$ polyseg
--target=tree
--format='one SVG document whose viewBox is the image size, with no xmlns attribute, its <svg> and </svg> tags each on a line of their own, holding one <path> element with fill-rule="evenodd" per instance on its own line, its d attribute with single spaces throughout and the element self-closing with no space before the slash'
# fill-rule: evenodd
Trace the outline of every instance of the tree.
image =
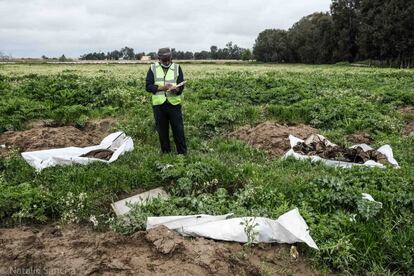
<svg viewBox="0 0 414 276">
<path fill-rule="evenodd" d="M 360 4 L 360 0 L 333 0 L 330 8 L 334 27 L 334 35 L 336 39 L 337 43 L 334 53 L 334 57 L 335 61 L 341 61 L 346 60 L 351 62 L 354 61 L 357 56 L 358 52 L 357 37 L 359 21 L 358 20 L 358 9 Z"/>
<path fill-rule="evenodd" d="M 184 54 L 184 59 L 188 60 L 192 60 L 194 58 L 194 54 L 192 52 L 188 51 L 187 50 Z"/>
<path fill-rule="evenodd" d="M 157 58 L 157 54 L 154 52 L 150 52 L 149 54 L 148 52 L 148 57 L 149 55 L 151 59 L 154 60 Z"/>
<path fill-rule="evenodd" d="M 385 64 L 389 66 L 410 67 L 414 65 L 414 1 L 396 0 L 333 0 L 330 9 L 331 13 L 315 13 L 304 17 L 293 25 L 287 32 L 283 30 L 269 29 L 258 34 L 253 50 L 253 54 L 258 61 L 272 62 L 330 63 L 339 61 L 374 60 L 379 60 L 381 64 Z M 223 49 L 218 49 L 215 55 L 219 58 L 233 58 L 237 57 L 238 48 L 230 43 Z"/>
<path fill-rule="evenodd" d="M 234 44 L 232 42 L 228 42 L 226 45 L 228 55 L 227 59 L 233 59 L 240 60 L 241 58 L 241 54 L 244 49 L 240 48 L 237 44 L 232 45 Z"/>
<path fill-rule="evenodd" d="M 126 46 L 125 47 L 120 50 L 120 51 L 122 54 L 123 59 L 130 60 L 131 60 L 135 59 L 135 55 L 134 50 L 133 48 L 130 48 Z"/>
<path fill-rule="evenodd" d="M 172 50 L 172 58 L 174 59 L 181 60 L 185 59 L 185 53 L 182 51 L 176 51 L 174 47 Z"/>
<path fill-rule="evenodd" d="M 333 53 L 335 45 L 333 34 L 333 25 L 331 16 L 327 13 L 314 13 L 303 18 L 292 26 L 288 33 L 288 46 L 291 50 L 291 56 L 288 60 L 291 62 L 312 63 L 332 63 L 333 59 Z"/>
<path fill-rule="evenodd" d="M 212 59 L 217 59 L 217 55 L 218 47 L 214 45 L 213 44 L 210 48 L 210 54 Z"/>
<path fill-rule="evenodd" d="M 247 61 L 252 59 L 252 54 L 250 50 L 251 49 L 245 49 L 242 51 L 241 58 L 242 60 Z"/>
<path fill-rule="evenodd" d="M 210 52 L 204 51 L 200 51 L 202 52 L 195 52 L 194 54 L 194 58 L 197 60 L 205 60 L 210 58 Z"/>
<path fill-rule="evenodd" d="M 408 67 L 412 66 L 412 61 L 414 54 L 414 16 L 414 1 L 392 0 L 380 0 L 376 1 L 370 0 L 363 0 L 360 4 L 359 15 L 360 13 L 360 26 L 357 43 L 360 48 L 360 57 L 366 59 L 373 59 L 378 60 L 382 63 L 385 62 L 389 65 L 404 67 Z"/>
<path fill-rule="evenodd" d="M 80 59 L 83 60 L 105 60 L 107 57 L 108 56 L 104 54 L 106 53 L 100 52 L 102 53 L 92 52 L 94 53 L 89 53 L 81 56 Z"/>
<path fill-rule="evenodd" d="M 67 59 L 63 53 L 61 57 L 60 56 L 58 60 L 61 62 L 66 62 L 67 60 Z"/>
<path fill-rule="evenodd" d="M 216 55 L 216 59 L 230 59 L 230 54 L 228 48 L 219 48 L 217 51 Z"/>
<path fill-rule="evenodd" d="M 278 29 L 268 29 L 258 34 L 253 50 L 253 54 L 258 61 L 267 62 L 289 62 L 290 60 L 291 53 L 290 49 L 288 45 L 287 35 L 287 31 Z"/>
<path fill-rule="evenodd" d="M 137 60 L 141 60 L 142 57 L 145 56 L 145 52 L 140 52 L 142 53 L 138 53 L 135 55 L 135 59 Z"/>
<path fill-rule="evenodd" d="M 107 59 L 112 60 L 119 60 L 123 55 L 120 51 L 116 50 L 113 51 L 109 52 L 108 51 L 107 58 Z"/>
<path fill-rule="evenodd" d="M 404 67 L 408 67 L 413 66 L 412 61 L 414 57 L 414 1 L 394 0 L 390 0 L 385 10 L 385 16 L 386 18 L 384 27 L 386 31 L 386 40 L 389 50 L 387 57 L 395 61 L 397 66 Z"/>
</svg>

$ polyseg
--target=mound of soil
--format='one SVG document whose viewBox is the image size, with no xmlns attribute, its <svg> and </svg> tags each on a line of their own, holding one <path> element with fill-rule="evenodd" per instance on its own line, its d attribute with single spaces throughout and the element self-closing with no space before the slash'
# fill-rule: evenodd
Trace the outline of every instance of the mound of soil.
<svg viewBox="0 0 414 276">
<path fill-rule="evenodd" d="M 164 227 L 152 229 L 147 232 L 139 232 L 129 236 L 124 236 L 111 232 L 98 232 L 76 225 L 69 225 L 62 227 L 48 226 L 0 229 L 2 249 L 0 249 L 0 274 L 42 274 L 99 275 L 210 275 L 259 275 L 264 273 L 274 275 L 320 275 L 312 269 L 301 256 L 293 258 L 289 252 L 290 245 L 260 245 L 250 249 L 244 249 L 242 245 L 237 243 L 217 242 L 201 238 L 191 239 L 182 237 Z"/>
<path fill-rule="evenodd" d="M 414 106 L 409 106 L 399 109 L 399 113 L 400 111 L 406 117 L 404 130 L 404 134 L 409 135 L 414 135 Z"/>
<path fill-rule="evenodd" d="M 404 133 L 408 135 L 414 135 L 414 121 L 410 121 L 412 122 L 406 122 L 405 129 L 404 128 Z"/>
<path fill-rule="evenodd" d="M 318 130 L 307 125 L 302 124 L 289 126 L 267 121 L 254 127 L 246 126 L 239 129 L 229 134 L 228 137 L 244 141 L 255 147 L 266 151 L 274 156 L 282 156 L 286 151 L 290 149 L 290 145 L 288 137 L 291 134 L 302 139 L 304 139 L 312 134 L 317 134 Z"/>
<path fill-rule="evenodd" d="M 79 147 L 84 147 L 99 144 L 103 138 L 109 134 L 109 131 L 114 122 L 111 118 L 89 123 L 82 129 L 77 128 L 73 126 L 52 127 L 40 124 L 32 124 L 33 128 L 22 131 L 10 131 L 0 134 L 0 145 L 6 145 L 0 151 L 4 151 L 14 147 L 21 151 L 30 151 L 54 148 L 60 148 L 72 146 Z"/>
<path fill-rule="evenodd" d="M 405 106 L 407 107 L 403 107 L 399 109 L 400 112 L 405 113 L 409 113 L 414 114 L 414 106 Z"/>
</svg>

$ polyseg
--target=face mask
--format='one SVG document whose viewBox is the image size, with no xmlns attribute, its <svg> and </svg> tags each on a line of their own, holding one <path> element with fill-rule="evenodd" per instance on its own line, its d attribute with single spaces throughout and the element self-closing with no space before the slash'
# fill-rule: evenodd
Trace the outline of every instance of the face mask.
<svg viewBox="0 0 414 276">
<path fill-rule="evenodd" d="M 169 68 L 171 64 L 170 63 L 167 65 L 165 65 L 161 63 L 160 65 L 165 69 L 168 69 Z"/>
</svg>

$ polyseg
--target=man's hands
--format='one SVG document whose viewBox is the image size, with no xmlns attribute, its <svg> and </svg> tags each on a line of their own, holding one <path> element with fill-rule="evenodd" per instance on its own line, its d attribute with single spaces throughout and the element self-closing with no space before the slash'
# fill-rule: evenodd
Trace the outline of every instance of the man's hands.
<svg viewBox="0 0 414 276">
<path fill-rule="evenodd" d="M 168 90 L 167 91 L 175 93 L 178 92 L 178 88 L 174 86 L 173 86 Z"/>
<path fill-rule="evenodd" d="M 167 91 L 175 93 L 178 92 L 178 88 L 170 83 L 165 84 L 167 85 L 161 86 L 157 89 L 160 91 Z"/>
</svg>

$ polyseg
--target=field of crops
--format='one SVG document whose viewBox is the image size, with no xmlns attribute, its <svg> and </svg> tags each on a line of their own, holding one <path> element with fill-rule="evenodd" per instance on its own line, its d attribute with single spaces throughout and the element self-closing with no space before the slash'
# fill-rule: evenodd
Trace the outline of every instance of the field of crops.
<svg viewBox="0 0 414 276">
<path fill-rule="evenodd" d="M 148 65 L 45 65 L 0 65 L 0 132 L 25 130 L 33 126 L 33 122 L 42 120 L 55 127 L 74 126 L 81 130 L 91 121 L 109 118 L 114 121 L 113 128 L 123 130 L 134 139 L 135 149 L 110 165 L 96 163 L 86 166 L 53 167 L 38 173 L 23 160 L 16 149 L 0 155 L 0 220 L 3 228 L 23 224 L 78 223 L 91 225 L 91 216 L 98 231 L 114 230 L 127 235 L 145 228 L 146 216 L 233 213 L 237 216 L 262 216 L 275 218 L 297 206 L 309 226 L 311 235 L 321 250 L 317 251 L 300 244 L 297 250 L 321 271 L 328 270 L 341 273 L 360 274 L 414 274 L 414 137 L 412 127 L 414 119 L 414 70 L 361 68 L 345 66 L 182 64 L 187 82 L 183 107 L 186 135 L 189 152 L 188 156 L 160 155 L 158 137 L 155 131 L 149 93 L 145 92 L 144 85 Z M 373 148 L 389 143 L 401 168 L 368 168 L 336 169 L 316 163 L 271 157 L 265 152 L 240 141 L 229 138 L 227 134 L 246 125 L 254 126 L 265 121 L 273 121 L 282 124 L 308 124 L 337 144 L 352 145 L 351 135 L 357 133 L 368 137 Z M 116 219 L 110 208 L 110 203 L 137 190 L 145 190 L 162 186 L 173 196 L 165 201 L 153 201 L 150 205 L 134 208 L 128 223 Z M 361 193 L 368 193 L 383 204 L 380 210 L 365 209 L 361 201 Z"/>
</svg>

